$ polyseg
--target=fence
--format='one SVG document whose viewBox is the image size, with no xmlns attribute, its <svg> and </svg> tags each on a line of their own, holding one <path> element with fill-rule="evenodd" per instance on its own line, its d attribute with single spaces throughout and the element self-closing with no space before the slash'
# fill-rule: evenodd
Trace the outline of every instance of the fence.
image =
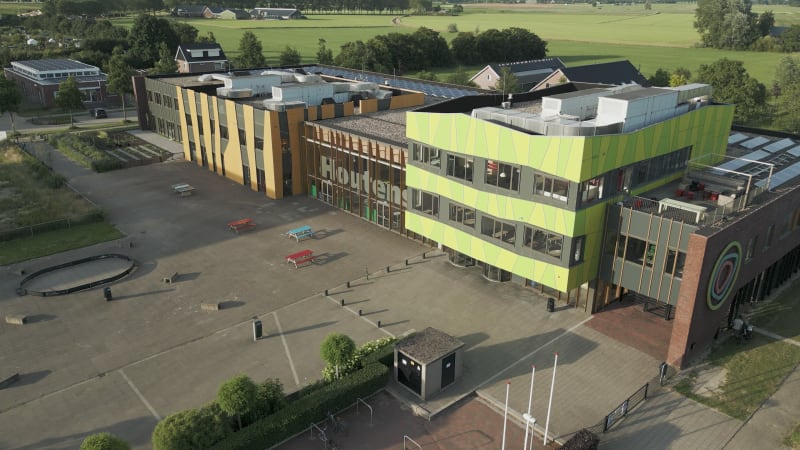
<svg viewBox="0 0 800 450">
<path fill-rule="evenodd" d="M 621 403 L 619 406 L 606 415 L 602 424 L 602 431 L 607 432 L 611 427 L 643 401 L 647 398 L 649 383 L 646 383 L 632 395 Z"/>
<path fill-rule="evenodd" d="M 0 230 L 0 242 L 12 240 L 61 229 L 68 229 L 73 227 L 90 223 L 101 222 L 104 220 L 104 213 L 98 210 L 85 215 L 71 218 L 61 219 L 54 221 L 36 224 L 8 230 Z"/>
</svg>

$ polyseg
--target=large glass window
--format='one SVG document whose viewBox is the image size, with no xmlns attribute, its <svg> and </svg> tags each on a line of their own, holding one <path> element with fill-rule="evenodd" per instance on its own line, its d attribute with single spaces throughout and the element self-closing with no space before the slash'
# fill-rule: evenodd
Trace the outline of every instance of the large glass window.
<svg viewBox="0 0 800 450">
<path fill-rule="evenodd" d="M 563 236 L 555 233 L 533 227 L 526 226 L 524 230 L 524 246 L 530 248 L 535 251 L 557 258 L 561 258 L 563 245 Z"/>
<path fill-rule="evenodd" d="M 411 147 L 412 149 L 412 160 L 415 161 L 424 163 L 436 167 L 440 167 L 441 163 L 440 158 L 440 150 L 438 149 L 415 143 L 412 143 Z"/>
<path fill-rule="evenodd" d="M 519 191 L 519 186 L 520 170 L 519 166 L 515 166 L 491 160 L 487 160 L 486 165 L 485 180 L 484 180 L 487 185 L 496 186 L 500 188 L 516 191 Z"/>
<path fill-rule="evenodd" d="M 534 180 L 534 194 L 554 199 L 562 202 L 566 202 L 568 197 L 569 183 L 568 181 L 559 179 L 548 175 L 536 174 Z"/>
<path fill-rule="evenodd" d="M 439 197 L 433 194 L 419 190 L 412 190 L 414 200 L 412 206 L 414 210 L 433 216 L 438 216 L 439 210 Z"/>
<path fill-rule="evenodd" d="M 226 139 L 230 138 L 229 137 L 228 129 L 227 126 L 223 125 L 220 125 L 220 137 Z"/>
<path fill-rule="evenodd" d="M 674 269 L 674 276 L 678 278 L 682 278 L 683 271 L 685 260 L 685 253 L 677 251 L 678 250 L 669 249 L 667 253 L 667 258 L 664 270 L 665 273 L 672 274 Z"/>
<path fill-rule="evenodd" d="M 240 145 L 245 146 L 247 145 L 247 139 L 245 130 L 241 129 L 238 129 L 238 133 L 239 141 Z"/>
<path fill-rule="evenodd" d="M 481 234 L 497 239 L 510 244 L 514 244 L 515 240 L 516 229 L 515 225 L 499 220 L 490 216 L 483 216 L 481 223 Z"/>
<path fill-rule="evenodd" d="M 474 162 L 472 157 L 467 157 L 455 155 L 448 155 L 447 160 L 447 175 L 453 177 L 472 182 L 473 180 L 473 172 Z"/>
<path fill-rule="evenodd" d="M 449 220 L 455 222 L 460 223 L 473 229 L 475 225 L 475 210 L 470 208 L 455 204 L 450 204 L 449 211 Z"/>
<path fill-rule="evenodd" d="M 603 198 L 603 177 L 601 176 L 583 182 L 580 187 L 581 193 L 581 203 L 584 205 Z"/>
</svg>

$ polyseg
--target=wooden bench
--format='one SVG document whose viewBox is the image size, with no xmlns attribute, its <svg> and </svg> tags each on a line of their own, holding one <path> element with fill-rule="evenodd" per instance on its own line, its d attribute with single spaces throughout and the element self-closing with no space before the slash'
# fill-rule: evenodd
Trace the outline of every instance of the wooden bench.
<svg viewBox="0 0 800 450">
<path fill-rule="evenodd" d="M 179 274 L 177 271 L 167 276 L 163 277 L 162 282 L 169 284 L 171 284 L 178 278 Z"/>
<path fill-rule="evenodd" d="M 251 228 L 255 226 L 255 224 L 252 219 L 248 218 L 243 218 L 245 219 L 241 219 L 234 221 L 230 222 L 227 224 L 230 230 L 238 234 L 240 231 L 245 230 Z"/>
<path fill-rule="evenodd" d="M 0 379 L 0 389 L 2 389 L 12 384 L 18 380 L 19 378 L 19 373 L 14 373 L 4 378 Z"/>
<path fill-rule="evenodd" d="M 313 237 L 314 233 L 310 226 L 302 226 L 297 228 L 290 230 L 286 233 L 289 237 L 294 237 L 298 243 L 302 239 L 308 237 Z"/>
<path fill-rule="evenodd" d="M 300 265 L 306 263 L 311 263 L 317 257 L 313 255 L 313 251 L 307 249 L 290 255 L 285 256 L 286 263 L 293 263 L 296 269 Z"/>
<path fill-rule="evenodd" d="M 173 184 L 171 187 L 175 193 L 181 196 L 187 196 L 192 195 L 193 191 L 194 191 L 194 187 L 188 184 L 184 183 L 177 184 Z"/>
<path fill-rule="evenodd" d="M 201 303 L 201 310 L 204 311 L 219 311 L 220 309 L 220 303 Z"/>
<path fill-rule="evenodd" d="M 23 325 L 27 323 L 27 316 L 23 315 L 6 315 L 5 318 L 5 322 L 9 324 L 18 325 Z"/>
</svg>

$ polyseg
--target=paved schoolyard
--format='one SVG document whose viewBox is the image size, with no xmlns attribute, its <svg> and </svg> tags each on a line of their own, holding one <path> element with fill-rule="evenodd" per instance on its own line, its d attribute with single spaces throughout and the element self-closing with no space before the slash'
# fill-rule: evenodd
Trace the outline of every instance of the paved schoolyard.
<svg viewBox="0 0 800 450">
<path fill-rule="evenodd" d="M 512 380 L 512 408 L 516 415 L 527 405 L 530 365 L 537 364 L 534 412 L 540 423 L 554 352 L 561 353 L 550 432 L 561 437 L 595 422 L 654 373 L 658 362 L 581 325 L 589 316 L 564 307 L 552 315 L 545 312 L 545 300 L 520 286 L 487 282 L 477 269 L 453 268 L 442 255 L 421 259 L 426 247 L 304 196 L 275 202 L 186 162 L 171 162 L 104 174 L 79 174 L 69 182 L 108 211 L 110 219 L 128 236 L 121 240 L 0 269 L 0 314 L 26 314 L 38 320 L 22 327 L 0 323 L 0 367 L 21 373 L 20 382 L 0 392 L 0 448 L 75 449 L 84 436 L 106 430 L 118 435 L 138 449 L 150 448 L 149 435 L 158 419 L 178 410 L 201 405 L 213 399 L 220 383 L 239 372 L 258 380 L 278 376 L 290 392 L 318 378 L 323 365 L 318 355 L 319 343 L 329 332 L 345 332 L 359 343 L 434 326 L 466 342 L 464 378 L 419 409 L 434 414 L 476 389 L 498 402 L 504 398 L 506 379 Z M 140 264 L 135 273 L 111 286 L 115 301 L 105 302 L 99 289 L 59 297 L 16 297 L 14 290 L 20 278 L 13 272 L 21 266 L 31 270 L 102 252 L 131 254 Z M 297 270 L 284 262 L 283 256 L 308 247 L 321 256 L 317 263 Z M 318 232 L 315 238 L 297 243 L 282 233 L 301 225 L 310 225 Z M 245 217 L 255 219 L 256 228 L 236 236 L 224 224 Z M 196 187 L 196 195 L 178 198 L 169 187 L 183 181 Z M 267 337 L 254 343 L 251 336 L 252 318 L 261 319 Z M 225 308 L 217 312 L 200 311 L 202 302 L 223 302 Z M 181 274 L 174 284 L 164 284 L 161 278 L 176 271 Z M 390 387 L 401 397 L 407 394 L 397 385 Z"/>
</svg>

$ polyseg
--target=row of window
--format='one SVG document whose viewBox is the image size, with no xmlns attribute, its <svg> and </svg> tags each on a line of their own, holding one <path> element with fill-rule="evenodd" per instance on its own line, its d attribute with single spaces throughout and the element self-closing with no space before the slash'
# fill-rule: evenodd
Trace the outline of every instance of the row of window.
<svg viewBox="0 0 800 450">
<path fill-rule="evenodd" d="M 523 246 L 539 253 L 561 259 L 564 242 L 564 236 L 556 233 L 530 226 L 524 225 Z M 479 232 L 483 235 L 511 245 L 515 245 L 517 228 L 516 224 L 507 222 L 488 215 L 482 215 Z M 439 196 L 424 191 L 413 189 L 412 194 L 413 198 L 412 209 L 421 213 L 437 217 L 439 213 Z M 474 229 L 476 224 L 476 210 L 459 204 L 450 203 L 448 213 L 448 221 Z M 573 240 L 573 248 L 576 249 L 571 258 L 571 263 L 582 262 L 582 255 L 583 237 L 578 237 Z"/>
<path fill-rule="evenodd" d="M 625 245 L 620 245 L 617 249 L 617 257 L 623 258 L 628 261 L 643 265 L 652 268 L 655 262 L 657 247 L 656 243 L 649 243 L 640 239 L 628 236 Z M 664 273 L 671 274 L 678 278 L 682 277 L 685 260 L 685 253 L 674 249 L 668 249 L 665 263 L 663 269 Z"/>
</svg>

